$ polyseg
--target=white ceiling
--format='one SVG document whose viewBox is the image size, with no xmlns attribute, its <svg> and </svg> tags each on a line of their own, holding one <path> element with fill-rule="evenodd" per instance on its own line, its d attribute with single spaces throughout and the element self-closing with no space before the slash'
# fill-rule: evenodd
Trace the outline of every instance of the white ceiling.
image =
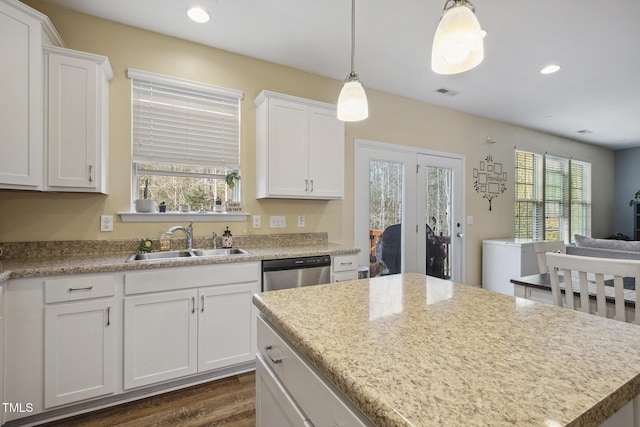
<svg viewBox="0 0 640 427">
<path fill-rule="evenodd" d="M 484 62 L 469 72 L 451 76 L 438 76 L 430 70 L 431 45 L 444 0 L 356 0 L 356 70 L 364 86 L 469 113 L 615 149 L 640 147 L 640 0 L 475 0 L 476 14 L 486 32 Z M 349 73 L 350 23 L 351 1 L 344 0 L 42 0 L 57 5 L 133 26 L 185 39 L 342 80 Z M 191 5 L 199 5 L 210 12 L 212 18 L 207 24 L 195 24 L 187 19 L 185 12 Z M 559 73 L 543 76 L 538 71 L 552 62 L 563 66 Z M 441 87 L 460 93 L 452 97 L 435 92 Z M 585 135 L 577 132 L 585 129 L 594 133 Z"/>
</svg>

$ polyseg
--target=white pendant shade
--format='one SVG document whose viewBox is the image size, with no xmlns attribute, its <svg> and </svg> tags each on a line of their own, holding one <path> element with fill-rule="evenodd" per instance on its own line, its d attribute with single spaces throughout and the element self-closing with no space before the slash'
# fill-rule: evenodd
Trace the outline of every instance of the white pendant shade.
<svg viewBox="0 0 640 427">
<path fill-rule="evenodd" d="M 455 74 L 470 70 L 482 62 L 484 57 L 483 40 L 483 33 L 479 23 L 473 11 L 466 4 L 457 4 L 445 11 L 438 25 L 434 38 L 432 52 L 432 70 L 439 74 Z"/>
<path fill-rule="evenodd" d="M 347 77 L 339 96 L 337 108 L 337 118 L 342 121 L 351 122 L 365 120 L 368 116 L 368 104 L 366 94 L 362 85 L 355 71 L 354 59 L 355 55 L 355 0 L 352 0 L 351 29 L 351 71 Z"/>
<path fill-rule="evenodd" d="M 337 117 L 339 120 L 348 122 L 364 120 L 368 117 L 368 104 L 366 94 L 362 85 L 356 75 L 350 75 L 345 82 L 339 96 L 337 108 Z"/>
</svg>

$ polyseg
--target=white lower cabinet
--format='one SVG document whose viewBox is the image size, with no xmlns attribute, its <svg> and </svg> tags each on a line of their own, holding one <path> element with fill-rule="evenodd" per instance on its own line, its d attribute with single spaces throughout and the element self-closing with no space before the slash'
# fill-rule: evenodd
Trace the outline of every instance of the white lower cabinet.
<svg viewBox="0 0 640 427">
<path fill-rule="evenodd" d="M 358 255 L 341 255 L 339 256 L 334 256 L 332 260 L 332 282 L 338 282 L 358 279 Z"/>
<path fill-rule="evenodd" d="M 121 326 L 116 314 L 115 296 L 115 278 L 113 274 L 84 275 L 44 279 L 44 299 L 46 304 L 44 308 L 44 388 L 44 407 L 49 408 L 113 393 L 115 389 L 115 376 L 116 328 Z"/>
<path fill-rule="evenodd" d="M 195 305 L 197 290 L 185 290 L 125 298 L 124 307 L 125 320 L 124 343 L 124 385 L 125 389 L 141 386 L 177 378 L 197 372 L 197 315 Z"/>
<path fill-rule="evenodd" d="M 120 326 L 114 315 L 114 298 L 105 300 L 69 303 L 45 307 L 45 409 L 60 405 L 113 393 L 115 389 L 115 357 L 116 335 L 114 329 Z"/>
<path fill-rule="evenodd" d="M 163 387 L 188 386 L 190 376 L 194 382 L 223 377 L 252 370 L 255 362 L 257 309 L 252 304 L 252 294 L 260 292 L 261 262 L 242 262 L 172 268 L 156 268 L 134 271 L 13 279 L 0 286 L 0 340 L 4 329 L 4 351 L 0 348 L 0 380 L 0 398 L 12 405 L 0 415 L 3 422 L 34 425 L 47 420 L 47 413 L 57 416 L 89 411 L 98 406 L 116 404 L 121 395 L 122 400 L 145 396 L 145 386 L 155 393 Z"/>
<path fill-rule="evenodd" d="M 374 426 L 369 420 L 309 362 L 295 351 L 260 315 L 258 321 L 258 341 L 259 353 L 257 357 L 257 366 L 264 362 L 263 371 L 256 374 L 256 426 L 314 426 L 319 427 L 344 426 L 357 427 Z M 282 424 L 270 421 L 284 416 L 287 421 Z M 295 408 L 299 411 L 303 420 L 295 416 Z M 272 374 L 270 379 L 276 384 L 270 384 L 268 373 Z M 267 384 L 261 384 L 267 378 Z"/>
<path fill-rule="evenodd" d="M 258 416 L 256 418 L 256 427 L 271 427 L 275 426 L 286 427 L 303 427 L 312 426 L 295 402 L 273 372 L 268 366 L 261 355 L 258 353 L 256 361 L 256 409 Z"/>
<path fill-rule="evenodd" d="M 260 291 L 260 263 L 228 264 L 210 267 L 197 267 L 130 273 L 125 276 L 125 296 L 124 369 L 124 388 L 129 389 L 253 361 L 255 356 L 255 310 L 252 303 L 252 295 Z M 160 290 L 177 287 L 189 288 L 164 292 L 148 292 L 155 289 Z M 199 287 L 206 284 L 211 286 Z"/>
</svg>

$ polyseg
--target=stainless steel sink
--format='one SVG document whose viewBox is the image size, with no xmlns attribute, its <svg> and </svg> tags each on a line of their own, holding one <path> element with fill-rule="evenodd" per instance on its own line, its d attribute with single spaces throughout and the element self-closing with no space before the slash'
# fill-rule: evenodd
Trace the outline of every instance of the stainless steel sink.
<svg viewBox="0 0 640 427">
<path fill-rule="evenodd" d="M 165 261 L 182 259 L 193 258 L 221 257 L 226 256 L 248 254 L 248 251 L 238 248 L 233 248 L 229 249 L 202 249 L 184 250 L 168 251 L 164 252 L 138 253 L 132 254 L 125 262 L 142 261 Z"/>
<path fill-rule="evenodd" d="M 233 255 L 237 255 L 248 254 L 249 252 L 245 250 L 238 248 L 229 248 L 227 249 L 194 249 L 193 254 L 197 257 L 213 257 Z"/>
<path fill-rule="evenodd" d="M 157 252 L 145 253 L 137 253 L 133 254 L 126 260 L 127 262 L 134 261 L 142 261 L 165 260 L 188 258 L 194 256 L 192 251 L 182 250 L 178 250 L 174 251 Z"/>
</svg>

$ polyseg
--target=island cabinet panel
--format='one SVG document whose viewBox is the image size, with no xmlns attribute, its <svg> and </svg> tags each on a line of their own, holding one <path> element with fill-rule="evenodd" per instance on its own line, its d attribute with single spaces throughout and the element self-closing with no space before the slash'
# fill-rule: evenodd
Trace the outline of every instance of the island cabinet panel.
<svg viewBox="0 0 640 427">
<path fill-rule="evenodd" d="M 256 361 L 256 412 L 258 415 L 256 418 L 256 427 L 271 427 L 275 426 L 286 427 L 312 427 L 312 425 L 293 399 L 273 372 L 267 365 L 262 355 L 258 354 Z"/>
<path fill-rule="evenodd" d="M 335 105 L 267 91 L 262 91 L 254 101 L 256 108 L 256 188 L 257 198 L 285 198 L 330 200 L 344 198 L 344 123 L 337 119 Z"/>
<path fill-rule="evenodd" d="M 274 374 L 281 388 L 286 391 L 285 396 L 278 399 L 278 405 L 283 407 L 287 406 L 287 399 L 293 400 L 299 407 L 307 419 L 315 426 L 331 426 L 335 425 L 354 426 L 369 426 L 373 425 L 364 416 L 343 397 L 339 391 L 296 352 L 267 323 L 260 315 L 258 321 L 258 346 L 261 357 L 266 363 L 266 368 Z M 262 408 L 266 411 L 263 416 L 269 416 L 273 409 L 257 406 L 257 419 L 258 425 L 267 425 L 262 419 L 263 415 Z"/>
</svg>

